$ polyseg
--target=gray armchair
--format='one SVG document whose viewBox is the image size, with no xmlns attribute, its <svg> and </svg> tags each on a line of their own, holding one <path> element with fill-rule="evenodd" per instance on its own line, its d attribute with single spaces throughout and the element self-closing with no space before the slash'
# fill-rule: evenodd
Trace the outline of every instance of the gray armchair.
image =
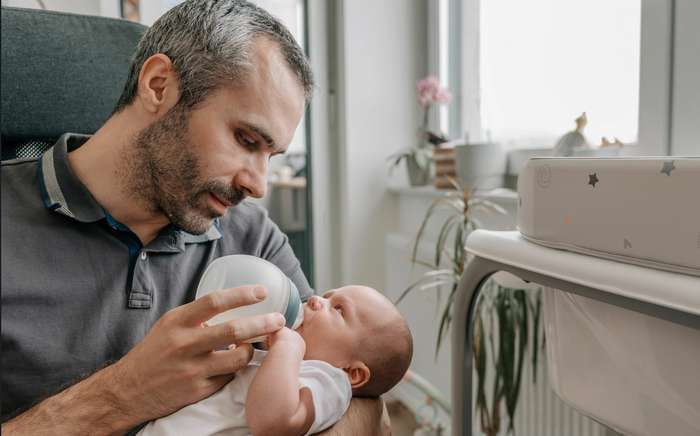
<svg viewBox="0 0 700 436">
<path fill-rule="evenodd" d="M 37 157 L 55 142 L 63 132 L 94 133 L 110 115 L 120 95 L 129 70 L 130 60 L 138 41 L 147 27 L 129 21 L 99 17 L 78 15 L 38 10 L 3 7 L 1 17 L 1 90 L 2 94 L 1 117 L 1 138 L 2 160 Z"/>
</svg>

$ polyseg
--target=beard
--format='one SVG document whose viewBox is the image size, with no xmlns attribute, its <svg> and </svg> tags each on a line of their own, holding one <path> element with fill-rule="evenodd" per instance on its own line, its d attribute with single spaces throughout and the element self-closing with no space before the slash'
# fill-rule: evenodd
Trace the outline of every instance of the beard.
<svg viewBox="0 0 700 436">
<path fill-rule="evenodd" d="M 191 234 L 204 234 L 220 214 L 208 204 L 212 193 L 221 200 L 234 205 L 239 203 L 246 197 L 244 191 L 224 181 L 215 179 L 203 179 L 200 160 L 194 151 L 198 148 L 188 141 L 188 110 L 177 104 L 162 117 L 136 135 L 132 152 L 126 159 L 126 171 L 122 179 L 129 194 L 138 199 L 154 214 L 164 214 L 172 224 Z"/>
</svg>

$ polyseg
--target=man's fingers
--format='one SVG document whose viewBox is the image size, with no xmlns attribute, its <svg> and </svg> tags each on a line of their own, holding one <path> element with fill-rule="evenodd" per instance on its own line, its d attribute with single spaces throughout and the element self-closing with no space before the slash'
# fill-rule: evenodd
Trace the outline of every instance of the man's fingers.
<svg viewBox="0 0 700 436">
<path fill-rule="evenodd" d="M 225 376 L 240 370 L 247 366 L 253 355 L 253 347 L 249 344 L 243 344 L 227 350 L 211 352 L 206 358 L 207 372 L 211 380 L 217 377 Z"/>
<path fill-rule="evenodd" d="M 207 321 L 216 315 L 227 310 L 242 306 L 256 303 L 265 299 L 267 293 L 264 287 L 257 285 L 248 285 L 235 288 L 230 288 L 212 292 L 201 297 L 192 302 L 175 309 L 178 313 L 178 316 L 184 324 L 192 326 L 198 326 Z"/>
<path fill-rule="evenodd" d="M 243 341 L 261 336 L 265 336 L 278 330 L 285 325 L 285 319 L 280 313 L 270 313 L 268 314 L 245 317 L 203 328 L 196 332 L 197 337 L 194 342 L 193 349 L 196 352 L 203 352 L 211 350 L 217 350 L 228 347 L 230 344 L 239 343 Z"/>
</svg>

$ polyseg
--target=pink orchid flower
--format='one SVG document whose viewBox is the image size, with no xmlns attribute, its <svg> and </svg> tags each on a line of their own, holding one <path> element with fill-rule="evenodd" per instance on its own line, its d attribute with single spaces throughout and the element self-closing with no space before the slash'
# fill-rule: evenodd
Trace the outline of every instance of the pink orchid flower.
<svg viewBox="0 0 700 436">
<path fill-rule="evenodd" d="M 440 104 L 446 104 L 450 102 L 452 98 L 451 93 L 446 88 L 442 87 L 437 77 L 433 75 L 430 75 L 425 78 L 417 82 L 417 88 L 418 100 L 421 105 L 425 107 L 435 103 Z"/>
</svg>

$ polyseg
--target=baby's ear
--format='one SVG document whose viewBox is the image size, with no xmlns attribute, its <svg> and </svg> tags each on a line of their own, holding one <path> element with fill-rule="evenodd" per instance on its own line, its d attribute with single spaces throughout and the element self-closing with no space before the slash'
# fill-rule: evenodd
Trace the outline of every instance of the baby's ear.
<svg viewBox="0 0 700 436">
<path fill-rule="evenodd" d="M 350 364 L 350 366 L 343 369 L 348 373 L 351 386 L 353 390 L 357 389 L 365 385 L 370 379 L 371 374 L 369 369 L 363 362 L 359 361 L 355 361 Z"/>
</svg>

